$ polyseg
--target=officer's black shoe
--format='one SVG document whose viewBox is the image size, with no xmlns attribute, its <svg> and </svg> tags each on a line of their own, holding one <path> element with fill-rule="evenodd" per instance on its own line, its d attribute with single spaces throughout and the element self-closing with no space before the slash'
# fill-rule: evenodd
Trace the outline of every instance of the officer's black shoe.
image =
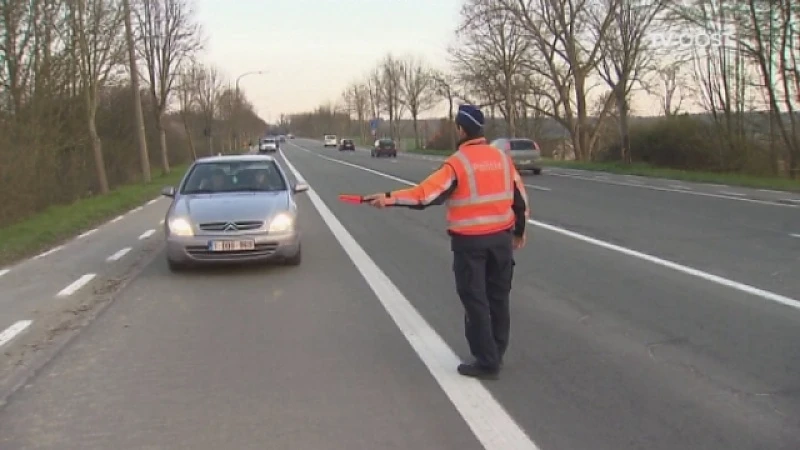
<svg viewBox="0 0 800 450">
<path fill-rule="evenodd" d="M 488 380 L 494 380 L 498 379 L 500 368 L 494 368 L 494 369 L 481 366 L 475 363 L 464 363 L 459 365 L 457 369 L 459 374 L 470 377 Z"/>
</svg>

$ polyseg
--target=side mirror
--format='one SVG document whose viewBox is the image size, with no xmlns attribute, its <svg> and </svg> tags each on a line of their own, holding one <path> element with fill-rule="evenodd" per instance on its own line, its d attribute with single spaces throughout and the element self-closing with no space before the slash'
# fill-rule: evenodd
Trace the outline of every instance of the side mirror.
<svg viewBox="0 0 800 450">
<path fill-rule="evenodd" d="M 305 183 L 301 182 L 298 182 L 293 188 L 293 193 L 298 193 L 305 192 L 309 190 L 309 185 Z"/>
<path fill-rule="evenodd" d="M 174 197 L 176 192 L 175 188 L 172 186 L 167 186 L 162 189 L 161 194 L 162 195 L 168 197 Z"/>
</svg>

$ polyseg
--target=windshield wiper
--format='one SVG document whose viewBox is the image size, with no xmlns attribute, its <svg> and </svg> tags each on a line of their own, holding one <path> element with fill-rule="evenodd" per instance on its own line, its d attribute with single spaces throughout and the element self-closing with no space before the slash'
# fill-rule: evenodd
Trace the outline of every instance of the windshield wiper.
<svg viewBox="0 0 800 450">
<path fill-rule="evenodd" d="M 195 189 L 197 190 L 192 190 L 184 191 L 183 195 L 184 194 L 207 194 L 219 192 L 217 191 L 209 189 Z"/>
</svg>

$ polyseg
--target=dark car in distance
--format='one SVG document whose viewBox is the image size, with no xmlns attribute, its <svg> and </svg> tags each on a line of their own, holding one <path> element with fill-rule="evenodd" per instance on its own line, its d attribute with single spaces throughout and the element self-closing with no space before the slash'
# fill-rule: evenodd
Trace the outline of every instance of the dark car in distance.
<svg viewBox="0 0 800 450">
<path fill-rule="evenodd" d="M 396 158 L 397 156 L 397 152 L 396 143 L 391 139 L 380 139 L 375 141 L 374 145 L 371 151 L 371 157 L 379 157 L 386 156 Z"/>
<path fill-rule="evenodd" d="M 339 150 L 342 151 L 355 151 L 355 145 L 353 140 L 351 139 L 342 139 L 339 146 Z"/>
</svg>

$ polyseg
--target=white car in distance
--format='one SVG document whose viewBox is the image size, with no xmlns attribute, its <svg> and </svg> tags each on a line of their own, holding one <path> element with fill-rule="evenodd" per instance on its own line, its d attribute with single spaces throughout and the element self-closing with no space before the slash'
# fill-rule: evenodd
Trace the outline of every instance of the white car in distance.
<svg viewBox="0 0 800 450">
<path fill-rule="evenodd" d="M 324 138 L 324 147 L 337 147 L 338 143 L 338 140 L 336 135 L 325 135 Z"/>
</svg>

